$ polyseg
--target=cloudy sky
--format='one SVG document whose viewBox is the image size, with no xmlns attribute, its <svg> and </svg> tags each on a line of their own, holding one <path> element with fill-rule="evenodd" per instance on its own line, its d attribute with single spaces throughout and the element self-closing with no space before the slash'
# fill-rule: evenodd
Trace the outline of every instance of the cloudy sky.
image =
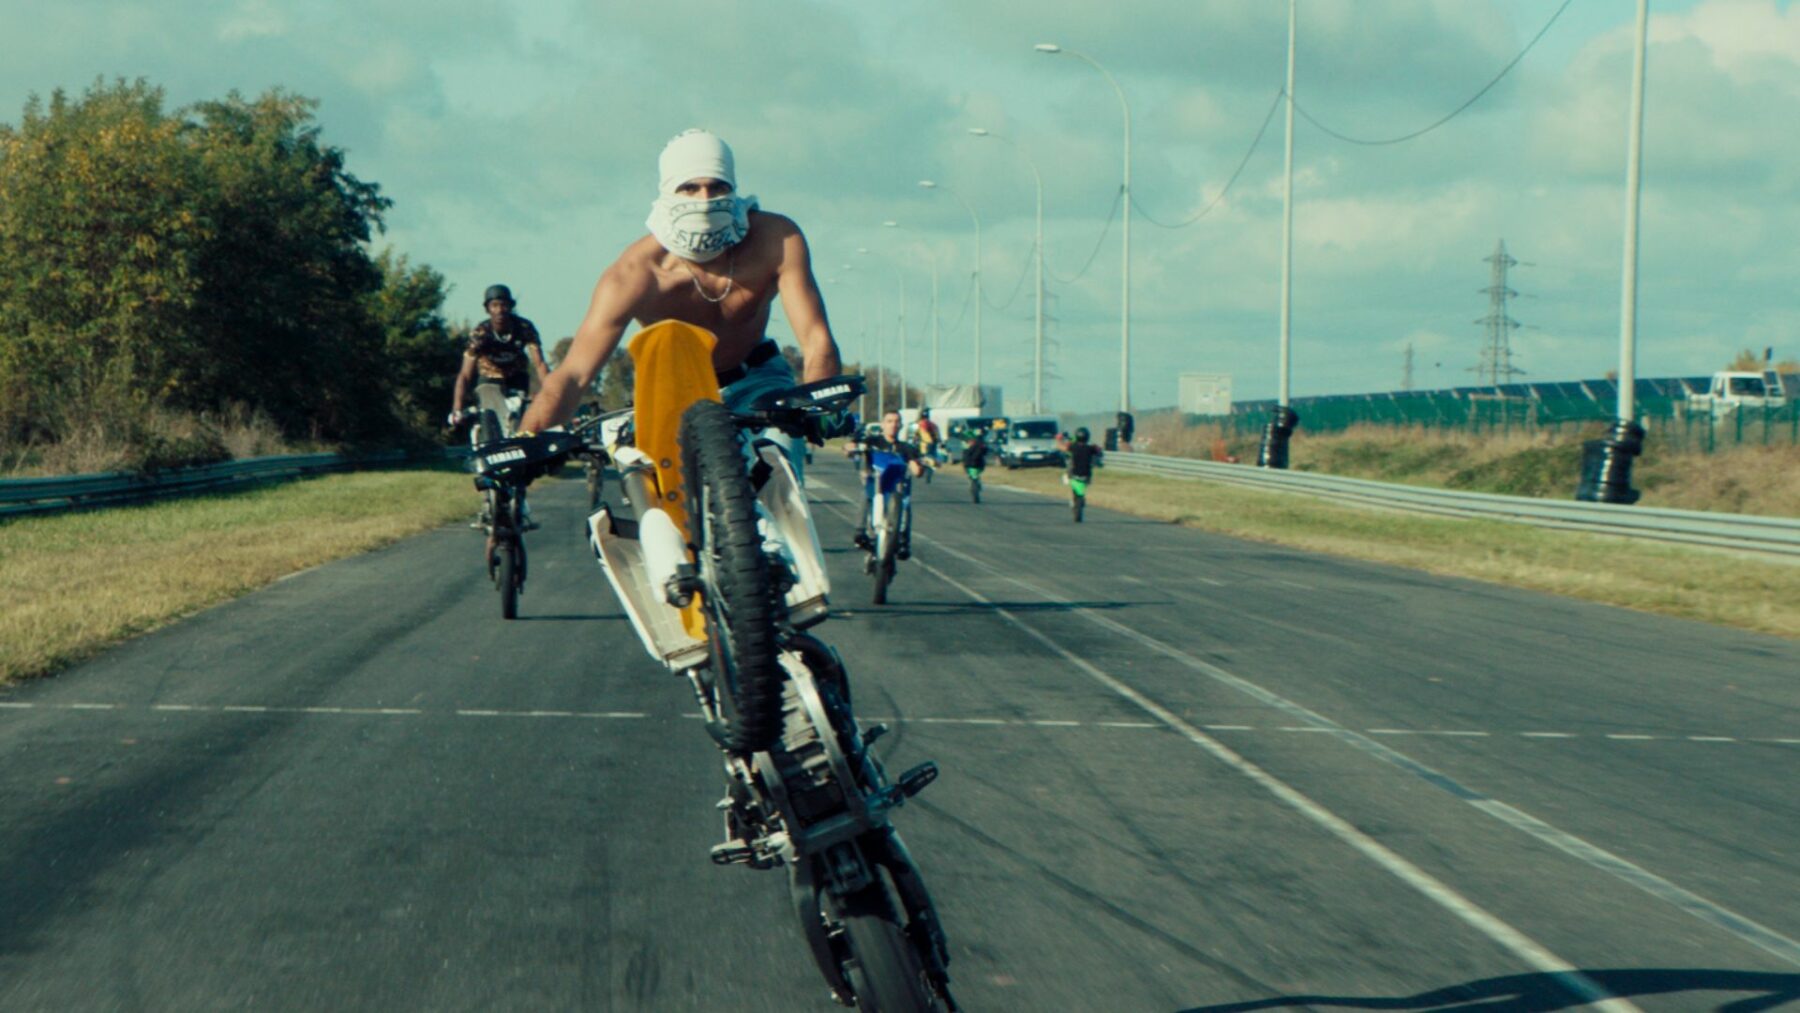
<svg viewBox="0 0 1800 1013">
<path fill-rule="evenodd" d="M 967 381 L 972 362 L 974 239 L 969 214 L 946 192 L 920 190 L 920 178 L 940 180 L 973 205 L 983 225 L 984 379 L 1025 396 L 1031 359 L 1033 182 L 1028 156 L 1044 173 L 1052 373 L 1046 399 L 1058 411 L 1110 407 L 1119 388 L 1120 229 L 1108 219 L 1120 181 L 1122 138 L 1119 102 L 1100 74 L 1074 58 L 1033 52 L 1048 41 L 1087 53 L 1115 74 L 1133 112 L 1133 402 L 1173 404 L 1181 371 L 1232 373 L 1238 398 L 1270 397 L 1276 388 L 1282 159 L 1279 112 L 1231 191 L 1192 226 L 1164 229 L 1209 206 L 1244 156 L 1283 82 L 1286 5 L 1272 0 L 912 0 L 894 5 L 855 0 L 353 0 L 0 1 L 0 119 L 15 122 L 29 94 L 84 87 L 98 76 L 147 77 L 178 103 L 277 86 L 320 99 L 324 134 L 395 201 L 384 242 L 448 275 L 452 314 L 476 315 L 483 286 L 505 280 L 550 340 L 572 332 L 600 270 L 643 229 L 661 143 L 689 125 L 713 129 L 736 147 L 741 188 L 806 228 L 839 341 L 856 358 L 884 331 L 893 363 L 901 278 L 911 378 L 931 378 L 930 259 L 938 261 L 942 380 Z M 1470 110 L 1412 141 L 1379 147 L 1348 144 L 1299 119 L 1296 128 L 1293 391 L 1297 395 L 1396 389 L 1411 345 L 1416 387 L 1468 384 L 1482 344 L 1489 254 L 1501 238 L 1522 264 L 1512 272 L 1515 362 L 1536 380 L 1596 377 L 1616 365 L 1633 3 L 1628 0 L 1575 0 L 1519 66 Z M 1640 376 L 1711 372 L 1744 346 L 1800 355 L 1800 10 L 1785 0 L 1652 0 L 1638 342 Z M 1455 109 L 1504 67 L 1563 5 L 1562 0 L 1300 0 L 1298 104 L 1335 132 L 1372 139 L 1410 133 Z M 979 125 L 1016 145 L 967 135 Z"/>
</svg>

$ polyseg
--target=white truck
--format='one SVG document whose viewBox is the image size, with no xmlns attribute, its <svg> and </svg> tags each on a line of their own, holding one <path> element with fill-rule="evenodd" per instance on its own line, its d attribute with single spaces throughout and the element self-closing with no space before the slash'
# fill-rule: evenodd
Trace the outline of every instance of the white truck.
<svg viewBox="0 0 1800 1013">
<path fill-rule="evenodd" d="M 1693 413 L 1709 413 L 1715 417 L 1722 417 L 1740 409 L 1780 407 L 1788 403 L 1782 377 L 1778 372 L 1771 371 L 1721 371 L 1713 374 L 1707 393 L 1689 395 L 1685 400 L 1686 411 Z"/>
</svg>

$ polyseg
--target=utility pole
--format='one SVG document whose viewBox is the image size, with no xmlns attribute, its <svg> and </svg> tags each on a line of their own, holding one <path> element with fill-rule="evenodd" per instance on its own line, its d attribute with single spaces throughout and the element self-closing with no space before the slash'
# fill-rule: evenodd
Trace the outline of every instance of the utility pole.
<svg viewBox="0 0 1800 1013">
<path fill-rule="evenodd" d="M 1402 380 L 1401 385 L 1401 391 L 1413 391 L 1414 379 L 1413 381 L 1414 347 L 1410 341 L 1405 348 Z"/>
<path fill-rule="evenodd" d="M 1489 286 L 1484 291 L 1490 295 L 1490 313 L 1474 322 L 1485 325 L 1485 336 L 1479 362 L 1475 369 L 1479 379 L 1496 386 L 1526 372 L 1512 364 L 1510 348 L 1510 333 L 1521 325 L 1508 315 L 1508 298 L 1519 295 L 1507 285 L 1508 269 L 1520 263 L 1508 254 L 1502 239 L 1497 241 L 1495 252 L 1483 260 L 1491 265 Z"/>
</svg>

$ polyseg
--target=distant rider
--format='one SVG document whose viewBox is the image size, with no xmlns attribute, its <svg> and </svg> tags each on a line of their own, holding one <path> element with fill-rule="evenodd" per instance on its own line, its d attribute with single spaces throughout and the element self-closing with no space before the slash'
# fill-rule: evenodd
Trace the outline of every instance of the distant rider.
<svg viewBox="0 0 1800 1013">
<path fill-rule="evenodd" d="M 969 476 L 972 480 L 978 480 L 987 463 L 989 448 L 983 434 L 978 431 L 971 434 L 964 448 L 961 459 L 962 466 L 968 470 Z"/>
<path fill-rule="evenodd" d="M 465 344 L 462 366 L 455 383 L 449 425 L 453 430 L 471 421 L 464 416 L 464 406 L 472 380 L 477 405 L 484 412 L 492 412 L 500 428 L 499 437 L 511 436 L 515 428 L 508 404 L 509 398 L 524 402 L 530 390 L 531 374 L 527 365 L 535 369 L 540 386 L 548 375 L 539 333 L 531 321 L 513 312 L 516 302 L 508 286 L 499 283 L 486 288 L 483 302 L 489 318 L 472 328 Z M 529 504 L 521 500 L 523 529 L 532 530 L 538 527 L 530 512 Z M 489 519 L 484 517 L 471 526 L 485 526 Z"/>
<path fill-rule="evenodd" d="M 1099 447 L 1091 443 L 1089 430 L 1085 427 L 1079 427 L 1067 449 L 1068 462 L 1066 472 L 1067 478 L 1084 482 L 1092 481 L 1092 468 L 1103 465 L 1104 453 Z"/>
<path fill-rule="evenodd" d="M 912 477 L 922 476 L 921 452 L 917 446 L 900 438 L 900 417 L 897 411 L 889 410 L 881 418 L 881 432 L 864 437 L 861 441 L 864 467 L 864 489 L 858 527 L 853 536 L 855 546 L 864 550 L 872 550 L 873 542 L 867 530 L 875 492 L 875 477 L 868 464 L 874 452 L 886 452 L 899 456 L 905 461 L 908 472 Z M 902 558 L 909 556 L 910 528 L 909 522 L 903 532 L 897 554 Z"/>
<path fill-rule="evenodd" d="M 942 434 L 935 422 L 931 419 L 929 407 L 921 407 L 915 426 L 917 441 L 924 456 L 935 462 L 939 461 L 942 447 Z"/>
<path fill-rule="evenodd" d="M 482 410 L 491 410 L 499 421 L 503 435 L 511 435 L 514 420 L 509 417 L 507 402 L 508 397 L 523 398 L 529 391 L 531 374 L 527 366 L 534 367 L 541 385 L 549 373 L 543 354 L 540 336 L 531 321 L 512 312 L 516 304 L 508 285 L 498 284 L 487 287 L 483 302 L 489 318 L 472 328 L 465 344 L 462 366 L 456 380 L 449 423 L 454 428 L 463 423 L 462 414 L 469 388 L 473 382 L 476 402 Z"/>
</svg>

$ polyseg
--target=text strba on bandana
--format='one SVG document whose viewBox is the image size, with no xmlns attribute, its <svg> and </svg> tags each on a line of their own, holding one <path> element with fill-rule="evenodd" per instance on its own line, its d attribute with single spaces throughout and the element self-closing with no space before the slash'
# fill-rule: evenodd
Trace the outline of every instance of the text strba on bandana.
<svg viewBox="0 0 1800 1013">
<path fill-rule="evenodd" d="M 758 207 L 756 197 L 743 197 L 733 194 L 710 200 L 701 200 L 674 194 L 663 194 L 654 202 L 646 226 L 659 242 L 672 253 L 695 262 L 708 262 L 745 238 L 749 230 L 748 213 Z"/>
</svg>

